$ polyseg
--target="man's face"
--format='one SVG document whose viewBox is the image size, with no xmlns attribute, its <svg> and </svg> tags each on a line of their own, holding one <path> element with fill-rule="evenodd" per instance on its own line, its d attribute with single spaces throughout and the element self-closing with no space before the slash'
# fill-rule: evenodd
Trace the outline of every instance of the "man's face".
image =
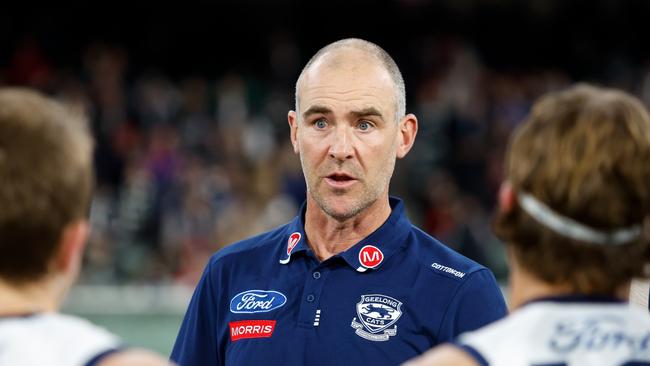
<svg viewBox="0 0 650 366">
<path fill-rule="evenodd" d="M 326 214 L 338 220 L 344 220 L 355 216 L 386 194 L 398 153 L 399 135 L 399 126 L 395 118 L 395 91 L 393 82 L 388 72 L 375 61 L 350 58 L 333 66 L 322 62 L 315 63 L 304 76 L 300 85 L 298 99 L 298 111 L 288 113 L 294 149 L 299 154 L 307 185 L 308 193 Z"/>
</svg>

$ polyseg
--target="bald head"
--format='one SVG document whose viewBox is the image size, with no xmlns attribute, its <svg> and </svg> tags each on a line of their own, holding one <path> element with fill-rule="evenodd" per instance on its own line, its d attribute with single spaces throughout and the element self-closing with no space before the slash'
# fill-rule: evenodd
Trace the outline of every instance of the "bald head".
<svg viewBox="0 0 650 366">
<path fill-rule="evenodd" d="M 395 93 L 395 122 L 399 121 L 405 114 L 405 85 L 400 71 L 397 65 L 388 53 L 376 44 L 361 39 L 349 38 L 332 43 L 319 50 L 309 61 L 303 69 L 296 84 L 296 111 L 300 116 L 299 105 L 299 101 L 301 88 L 310 71 L 315 68 L 320 67 L 331 69 L 353 69 L 358 67 L 362 67 L 368 63 L 375 63 L 385 69 L 393 83 Z"/>
</svg>

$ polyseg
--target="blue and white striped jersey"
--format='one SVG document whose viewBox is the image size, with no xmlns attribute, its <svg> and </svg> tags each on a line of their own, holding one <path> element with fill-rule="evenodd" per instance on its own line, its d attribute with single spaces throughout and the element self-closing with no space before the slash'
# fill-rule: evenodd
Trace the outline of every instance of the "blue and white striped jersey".
<svg viewBox="0 0 650 366">
<path fill-rule="evenodd" d="M 646 311 L 612 299 L 588 297 L 563 297 L 543 299 L 529 303 L 507 317 L 481 329 L 461 335 L 456 343 L 483 365 L 516 366 L 576 366 L 588 365 L 617 366 L 650 365 L 650 314 Z"/>
</svg>

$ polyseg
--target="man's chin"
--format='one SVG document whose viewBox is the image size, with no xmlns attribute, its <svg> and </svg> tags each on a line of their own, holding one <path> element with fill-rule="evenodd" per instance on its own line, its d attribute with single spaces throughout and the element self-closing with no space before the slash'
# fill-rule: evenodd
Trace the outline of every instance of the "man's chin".
<svg viewBox="0 0 650 366">
<path fill-rule="evenodd" d="M 338 221 L 344 221 L 358 215 L 368 205 L 364 205 L 359 200 L 355 200 L 345 197 L 338 196 L 336 197 L 327 198 L 320 205 L 321 209 L 329 216 Z"/>
</svg>

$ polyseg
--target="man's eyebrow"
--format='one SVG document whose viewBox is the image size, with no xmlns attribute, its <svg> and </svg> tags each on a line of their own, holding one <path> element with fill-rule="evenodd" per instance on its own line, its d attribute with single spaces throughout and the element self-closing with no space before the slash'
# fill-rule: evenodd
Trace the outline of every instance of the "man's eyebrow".
<svg viewBox="0 0 650 366">
<path fill-rule="evenodd" d="M 365 116 L 374 116 L 383 117 L 382 113 L 380 111 L 373 107 L 369 107 L 360 110 L 352 111 L 349 113 L 351 114 L 358 117 Z"/>
<path fill-rule="evenodd" d="M 304 118 L 310 115 L 317 114 L 327 114 L 332 112 L 330 108 L 324 106 L 318 105 L 314 105 L 307 109 L 303 114 L 303 118 Z"/>
</svg>

